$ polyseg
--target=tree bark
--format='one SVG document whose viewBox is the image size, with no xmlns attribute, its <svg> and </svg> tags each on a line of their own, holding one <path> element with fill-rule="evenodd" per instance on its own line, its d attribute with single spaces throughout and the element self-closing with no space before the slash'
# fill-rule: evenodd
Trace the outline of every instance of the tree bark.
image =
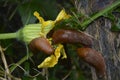
<svg viewBox="0 0 120 80">
<path fill-rule="evenodd" d="M 100 79 L 96 75 L 94 68 L 91 67 L 92 79 L 88 79 L 88 80 L 120 80 L 120 33 L 119 32 L 112 32 L 110 29 L 111 29 L 112 24 L 111 21 L 103 17 L 101 17 L 93 22 L 92 24 L 89 25 L 85 32 L 87 32 L 88 34 L 92 35 L 95 40 L 94 43 L 93 48 L 100 52 L 103 56 L 105 60 L 105 63 L 106 63 L 106 77 L 104 79 Z M 98 9 L 96 9 L 96 7 L 100 7 L 97 4 L 96 7 L 93 7 L 90 9 L 90 3 L 89 0 L 86 0 L 84 1 L 84 0 L 83 0 L 83 2 L 82 2 L 82 0 L 81 0 L 81 2 L 79 2 L 79 4 L 87 3 L 86 4 L 84 4 L 85 7 L 84 7 L 84 12 L 85 12 L 85 14 L 90 14 L 91 13 L 91 9 L 92 9 L 92 11 L 94 10 L 94 8 L 95 8 L 95 11 L 97 11 Z M 107 3 L 106 3 L 106 7 L 108 4 L 112 4 L 109 2 L 110 0 L 107 0 L 107 1 L 106 0 L 101 0 L 102 2 L 100 2 L 100 0 L 93 0 L 94 1 L 94 4 L 91 5 L 95 5 L 97 2 L 95 2 L 95 1 L 99 1 L 99 4 L 103 3 L 103 1 L 106 1 Z M 99 8 L 99 10 L 103 9 L 103 7 L 105 8 L 105 6 L 102 7 L 101 5 L 101 8 Z M 78 11 L 80 11 L 80 8 L 79 9 L 77 7 Z M 86 1 L 86 2 L 85 1 Z M 85 5 L 86 5 L 86 6 Z M 93 12 L 92 12 L 93 13 Z"/>
<path fill-rule="evenodd" d="M 119 33 L 115 32 L 111 32 L 110 27 L 111 29 L 111 22 L 108 20 L 104 18 L 101 19 L 101 17 L 99 20 L 95 21 L 96 22 L 92 24 L 87 28 L 86 32 L 93 36 L 94 38 L 95 39 L 93 48 L 100 52 L 104 56 L 106 64 L 106 71 L 107 69 L 106 74 L 107 74 L 106 76 L 106 80 L 119 80 L 120 76 L 120 67 L 119 69 L 120 63 L 120 33 L 118 32 Z M 93 69 L 92 68 L 92 72 L 93 80 L 99 80 L 95 75 L 94 77 L 95 73 Z"/>
</svg>

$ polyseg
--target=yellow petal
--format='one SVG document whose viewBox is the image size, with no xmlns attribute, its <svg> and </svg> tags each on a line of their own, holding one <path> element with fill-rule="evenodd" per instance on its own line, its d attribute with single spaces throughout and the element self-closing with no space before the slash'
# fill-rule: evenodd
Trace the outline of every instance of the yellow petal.
<svg viewBox="0 0 120 80">
<path fill-rule="evenodd" d="M 52 38 L 48 38 L 50 39 L 47 39 L 51 45 L 52 43 Z"/>
<path fill-rule="evenodd" d="M 54 26 L 55 22 L 51 20 L 50 20 L 43 22 L 42 27 L 45 28 L 43 27 L 48 27 L 49 25 Z"/>
<path fill-rule="evenodd" d="M 59 59 L 61 54 L 60 53 L 60 52 L 63 47 L 63 45 L 59 44 L 55 51 L 55 54 L 48 57 L 39 65 L 38 64 L 38 68 L 42 68 L 53 67 L 58 63 L 58 59 Z"/>
<path fill-rule="evenodd" d="M 56 58 L 59 58 L 60 56 L 60 52 L 63 47 L 62 43 L 61 45 L 60 43 L 56 49 L 54 54 Z"/>
<path fill-rule="evenodd" d="M 66 49 L 62 48 L 62 52 L 61 52 L 63 56 L 62 55 L 62 59 L 68 58 L 67 57 L 67 56 L 65 52 L 65 50 Z"/>
<path fill-rule="evenodd" d="M 45 36 L 51 31 L 49 30 L 52 30 L 55 25 L 54 26 L 55 22 L 50 20 L 48 21 L 46 21 L 42 23 L 41 30 L 40 34 L 44 34 L 42 35 Z"/>
<path fill-rule="evenodd" d="M 43 24 L 44 20 L 39 14 L 36 10 L 34 13 L 34 16 L 38 19 L 41 24 L 42 22 Z"/>
<path fill-rule="evenodd" d="M 45 68 L 50 67 L 54 67 L 55 64 L 57 64 L 57 60 L 55 56 L 53 55 L 52 55 L 48 57 L 39 65 L 38 64 L 38 68 Z"/>
<path fill-rule="evenodd" d="M 63 19 L 67 19 L 71 16 L 67 14 L 64 9 L 62 10 L 61 10 L 57 17 L 55 21 L 59 21 Z"/>
</svg>

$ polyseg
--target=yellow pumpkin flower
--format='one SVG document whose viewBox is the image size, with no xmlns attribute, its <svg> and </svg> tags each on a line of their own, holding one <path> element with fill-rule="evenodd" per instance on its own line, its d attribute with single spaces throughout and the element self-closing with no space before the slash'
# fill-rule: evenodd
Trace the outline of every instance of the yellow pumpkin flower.
<svg viewBox="0 0 120 80">
<path fill-rule="evenodd" d="M 19 35 L 17 36 L 21 38 L 18 38 L 28 44 L 34 39 L 40 37 L 45 37 L 46 39 L 46 35 L 55 27 L 55 23 L 62 20 L 67 19 L 71 16 L 68 14 L 67 15 L 64 9 L 62 10 L 61 10 L 57 17 L 55 21 L 50 20 L 46 21 L 43 19 L 37 11 L 34 12 L 34 16 L 39 20 L 39 23 L 35 24 L 30 24 L 26 25 L 21 29 L 19 30 L 17 35 Z"/>
<path fill-rule="evenodd" d="M 68 14 L 67 15 L 64 9 L 62 10 L 61 10 L 56 19 L 57 20 L 52 21 L 52 20 L 45 21 L 39 14 L 36 10 L 34 13 L 34 17 L 35 15 L 36 17 L 39 21 L 39 23 L 31 24 L 26 25 L 18 31 L 15 35 L 15 37 L 16 35 L 18 39 L 28 44 L 30 44 L 31 41 L 36 38 L 41 37 L 45 37 L 47 39 L 46 35 L 55 27 L 55 23 L 56 23 L 62 20 L 67 19 L 71 16 Z M 38 68 L 50 67 L 54 67 L 58 62 L 59 57 L 60 59 L 61 54 L 63 55 L 62 59 L 65 58 L 67 58 L 64 48 L 62 44 L 56 44 L 58 45 L 54 45 L 52 46 L 56 46 L 56 48 L 54 54 L 53 54 L 48 57 L 39 65 L 38 64 Z M 50 39 L 48 39 L 50 44 L 52 45 L 51 37 Z"/>
<path fill-rule="evenodd" d="M 34 16 L 38 19 L 40 24 L 42 24 L 41 29 L 40 35 L 41 35 L 45 37 L 47 36 L 45 35 L 49 34 L 47 33 L 51 31 L 49 30 L 52 30 L 55 25 L 56 22 L 66 19 L 70 18 L 70 15 L 66 13 L 64 9 L 62 10 L 61 10 L 57 17 L 55 21 L 50 20 L 46 21 L 41 17 L 37 11 L 34 12 Z"/>
<path fill-rule="evenodd" d="M 66 13 L 64 9 L 62 10 L 61 10 L 57 17 L 55 21 L 50 20 L 46 21 L 41 17 L 37 11 L 34 12 L 34 16 L 38 19 L 40 24 L 41 24 L 41 29 L 40 27 L 41 30 L 40 35 L 41 37 L 45 37 L 46 39 L 46 36 L 50 31 L 51 30 L 54 28 L 55 24 L 56 23 L 62 20 L 67 19 L 71 16 L 67 14 Z M 45 59 L 39 66 L 38 64 L 38 68 L 39 68 L 54 67 L 58 62 L 59 57 L 60 59 L 61 53 L 63 55 L 62 59 L 67 58 L 64 48 L 62 44 L 58 44 L 55 50 L 54 54 L 53 54 L 46 58 Z"/>
</svg>

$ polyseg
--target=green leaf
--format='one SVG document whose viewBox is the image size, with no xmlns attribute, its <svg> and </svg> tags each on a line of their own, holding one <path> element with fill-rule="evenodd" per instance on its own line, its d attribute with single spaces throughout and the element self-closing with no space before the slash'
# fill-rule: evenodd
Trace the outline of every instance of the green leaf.
<svg viewBox="0 0 120 80">
<path fill-rule="evenodd" d="M 115 16 L 111 13 L 113 12 L 108 12 L 110 13 L 105 13 L 103 16 L 109 19 L 113 22 L 114 22 L 115 18 Z"/>
<path fill-rule="evenodd" d="M 111 28 L 112 31 L 120 31 L 120 20 L 119 18 L 117 23 L 113 23 L 113 26 Z"/>
<path fill-rule="evenodd" d="M 25 75 L 29 75 L 30 67 L 30 63 L 29 62 L 25 62 L 24 65 L 24 69 L 26 70 Z"/>
<path fill-rule="evenodd" d="M 36 19 L 33 14 L 35 10 L 36 11 L 39 12 L 41 16 L 45 17 L 43 18 L 55 19 L 56 15 L 55 17 L 56 14 L 57 16 L 58 10 L 56 6 L 56 1 L 54 0 L 50 1 L 52 0 L 33 0 L 25 2 L 22 4 L 20 4 L 18 9 L 20 14 L 22 18 L 22 21 L 24 25 L 26 24 L 35 23 Z"/>
</svg>

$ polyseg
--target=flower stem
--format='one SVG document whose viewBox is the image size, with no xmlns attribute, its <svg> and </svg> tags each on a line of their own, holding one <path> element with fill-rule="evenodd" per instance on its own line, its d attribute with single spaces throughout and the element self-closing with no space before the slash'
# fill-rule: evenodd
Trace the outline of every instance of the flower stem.
<svg viewBox="0 0 120 80">
<path fill-rule="evenodd" d="M 4 33 L 0 34 L 0 40 L 3 39 L 8 39 L 17 38 L 17 32 L 13 32 L 15 33 Z"/>
<path fill-rule="evenodd" d="M 92 18 L 87 19 L 82 23 L 81 24 L 82 29 L 85 30 L 92 21 L 93 21 L 107 12 L 111 10 L 117 6 L 120 5 L 120 0 L 118 0 L 116 1 L 112 4 L 106 8 L 96 14 L 91 17 Z"/>
</svg>

